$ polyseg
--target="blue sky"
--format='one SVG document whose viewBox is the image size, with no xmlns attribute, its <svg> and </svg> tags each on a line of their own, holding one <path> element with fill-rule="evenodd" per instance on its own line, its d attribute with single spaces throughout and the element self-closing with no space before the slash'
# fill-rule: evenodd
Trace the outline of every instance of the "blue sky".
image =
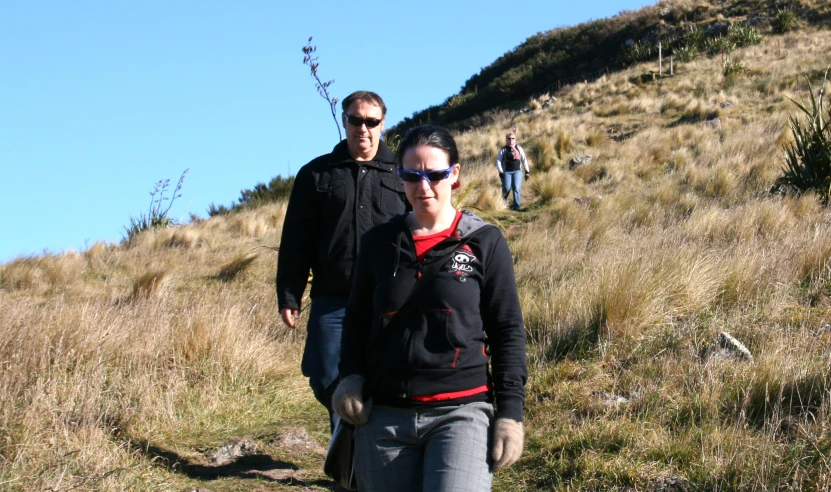
<svg viewBox="0 0 831 492">
<path fill-rule="evenodd" d="M 330 150 L 339 138 L 327 104 L 317 93 L 300 49 L 312 35 L 323 80 L 335 79 L 331 92 L 341 99 L 356 89 L 376 90 L 387 101 L 389 126 L 458 92 L 468 78 L 536 33 L 655 4 L 644 0 L 565 2 L 538 0 L 519 2 L 458 2 L 427 0 L 419 2 L 333 2 L 149 0 L 138 2 L 81 0 L 61 2 L 0 0 L 0 183 L 0 263 L 24 255 L 84 249 L 98 241 L 117 242 L 130 217 L 147 211 L 153 183 L 166 177 L 175 182 L 186 167 L 190 170 L 170 216 L 187 219 L 190 212 L 206 218 L 209 203 L 230 205 L 246 189 L 277 176 L 293 174 L 309 160 Z"/>
</svg>

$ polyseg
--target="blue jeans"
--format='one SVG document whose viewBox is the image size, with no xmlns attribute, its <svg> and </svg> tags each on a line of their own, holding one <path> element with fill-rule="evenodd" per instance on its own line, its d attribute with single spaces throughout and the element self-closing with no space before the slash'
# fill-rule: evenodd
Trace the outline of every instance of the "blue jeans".
<svg viewBox="0 0 831 492">
<path fill-rule="evenodd" d="M 309 378 L 309 383 L 317 400 L 329 411 L 331 428 L 333 429 L 332 420 L 332 395 L 338 380 L 338 369 L 343 321 L 348 299 L 333 297 L 316 297 L 311 303 L 308 325 L 308 331 L 301 366 L 303 375 Z"/>
<path fill-rule="evenodd" d="M 503 199 L 507 200 L 509 193 L 513 190 L 513 200 L 510 206 L 512 210 L 520 210 L 520 195 L 523 179 L 523 173 L 521 169 L 516 171 L 506 171 L 503 173 L 502 184 Z"/>
<path fill-rule="evenodd" d="M 401 408 L 378 406 L 372 410 L 367 424 L 356 427 L 354 468 L 359 490 L 399 492 L 433 491 L 477 492 L 490 490 L 492 478 L 489 460 L 490 430 L 494 415 L 492 403 L 477 402 L 460 405 L 451 405 L 439 407 Z"/>
</svg>

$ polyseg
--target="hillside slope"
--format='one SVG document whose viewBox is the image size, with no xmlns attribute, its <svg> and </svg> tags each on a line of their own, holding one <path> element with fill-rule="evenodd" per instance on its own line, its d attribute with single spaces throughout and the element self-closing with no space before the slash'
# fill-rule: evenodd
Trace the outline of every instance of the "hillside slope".
<svg viewBox="0 0 831 492">
<path fill-rule="evenodd" d="M 751 25 L 766 31 L 781 10 L 790 10 L 803 25 L 819 26 L 831 24 L 831 5 L 823 0 L 805 0 L 789 2 L 777 0 L 666 0 L 636 11 L 626 11 L 616 16 L 535 34 L 467 80 L 458 93 L 447 98 L 443 103 L 418 111 L 389 130 L 389 134 L 402 134 L 412 126 L 429 122 L 459 129 L 466 129 L 478 125 L 482 116 L 496 109 L 515 107 L 532 96 L 555 91 L 560 83 L 569 84 L 586 77 L 592 78 L 607 70 L 616 72 L 631 62 L 631 43 L 650 48 L 650 59 L 657 59 L 657 43 L 662 40 L 665 56 L 683 56 L 685 43 L 679 42 L 690 29 L 700 29 L 706 38 L 715 39 L 724 35 L 729 25 Z"/>
<path fill-rule="evenodd" d="M 831 328 L 831 215 L 814 196 L 781 196 L 769 192 L 782 167 L 782 143 L 788 141 L 787 120 L 811 87 L 816 91 L 831 60 L 831 31 L 807 27 L 730 53 L 728 63 L 745 68 L 726 75 L 721 57 L 701 57 L 675 67 L 675 76 L 652 79 L 653 63 L 637 64 L 598 80 L 525 101 L 526 111 L 495 111 L 457 135 L 463 160 L 462 203 L 501 227 L 513 251 L 529 341 L 529 367 L 526 454 L 512 469 L 495 474 L 495 490 L 828 490 L 831 486 Z M 183 226 L 143 233 L 129 246 L 97 243 L 85 251 L 18 259 L 0 266 L 0 487 L 4 490 L 332 490 L 320 469 L 327 433 L 326 418 L 298 370 L 305 331 L 282 327 L 272 289 L 284 202 Z M 492 160 L 507 130 L 515 125 L 534 165 L 523 212 L 507 212 L 499 199 Z M 742 358 L 728 348 L 724 331 L 744 343 L 753 358 Z M 570 166 L 572 157 L 592 155 L 590 163 Z"/>
</svg>

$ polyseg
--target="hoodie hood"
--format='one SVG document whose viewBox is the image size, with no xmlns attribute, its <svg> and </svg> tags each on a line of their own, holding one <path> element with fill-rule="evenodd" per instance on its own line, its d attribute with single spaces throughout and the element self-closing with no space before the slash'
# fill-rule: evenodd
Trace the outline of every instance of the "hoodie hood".
<svg viewBox="0 0 831 492">
<path fill-rule="evenodd" d="M 494 226 L 481 218 L 469 210 L 461 210 L 462 215 L 458 222 L 455 233 L 432 248 L 427 254 L 424 260 L 425 263 L 434 261 L 447 255 L 450 251 L 454 250 L 481 231 Z M 407 213 L 394 217 L 393 222 L 397 222 L 398 233 L 396 241 L 396 253 L 392 276 L 396 275 L 400 265 L 401 249 L 408 244 L 413 245 L 410 236 L 410 232 L 405 220 Z"/>
<path fill-rule="evenodd" d="M 456 235 L 459 239 L 464 239 L 476 233 L 480 229 L 484 227 L 495 227 L 491 224 L 490 224 L 469 210 L 462 210 L 462 216 L 457 224 Z"/>
</svg>

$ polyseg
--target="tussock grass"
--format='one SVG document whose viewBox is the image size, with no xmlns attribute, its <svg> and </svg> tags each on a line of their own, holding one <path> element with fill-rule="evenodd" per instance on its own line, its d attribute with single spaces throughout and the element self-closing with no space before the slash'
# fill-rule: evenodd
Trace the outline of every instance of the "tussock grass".
<svg viewBox="0 0 831 492">
<path fill-rule="evenodd" d="M 232 251 L 265 251 L 250 239 L 233 233 L 245 220 L 232 224 L 226 216 L 191 226 L 142 233 L 131 245 L 116 246 L 98 242 L 82 253 L 20 258 L 2 266 L 0 305 L 5 317 L 0 336 L 0 481 L 4 490 L 143 490 L 176 489 L 198 485 L 183 475 L 171 474 L 148 449 L 166 449 L 188 459 L 200 459 L 204 450 L 240 435 L 254 435 L 266 441 L 282 428 L 303 425 L 314 435 L 326 434 L 326 414 L 318 407 L 299 372 L 302 332 L 287 331 L 280 323 L 273 297 L 273 262 L 250 262 L 232 284 L 210 282 L 211 274 Z M 249 224 L 267 224 L 262 240 L 276 244 L 285 204 L 277 204 L 252 213 Z M 143 302 L 111 302 L 128 291 L 128 298 Z M 162 268 L 144 265 L 177 265 Z"/>
<path fill-rule="evenodd" d="M 83 274 L 84 267 L 82 259 L 77 254 L 71 252 L 59 255 L 45 254 L 39 257 L 31 256 L 18 258 L 0 267 L 0 287 L 8 291 L 19 290 L 50 291 L 59 290 L 73 282 Z"/>
<path fill-rule="evenodd" d="M 568 172 L 557 167 L 537 175 L 530 189 L 544 212 L 512 240 L 532 368 L 528 424 L 531 446 L 518 471 L 496 483 L 508 491 L 516 480 L 532 480 L 537 488 L 560 490 L 626 487 L 649 490 L 663 475 L 683 476 L 692 489 L 751 490 L 777 487 L 812 489 L 827 487 L 830 470 L 826 458 L 828 409 L 827 338 L 820 328 L 831 319 L 831 278 L 826 231 L 831 218 L 815 197 L 772 197 L 768 192 L 781 170 L 781 147 L 788 109 L 782 73 L 770 76 L 777 81 L 762 99 L 751 80 L 740 80 L 726 92 L 718 82 L 719 64 L 696 59 L 678 77 L 664 80 L 661 97 L 646 88 L 630 96 L 629 103 L 647 107 L 651 118 L 626 139 L 606 143 L 594 164 Z M 608 96 L 587 86 L 574 88 L 560 99 L 578 111 L 591 100 L 592 112 L 562 117 L 554 130 L 539 126 L 540 135 L 568 134 L 593 147 L 586 135 L 599 126 L 625 128 L 634 114 L 604 110 L 621 102 L 608 82 Z M 707 349 L 724 329 L 742 340 L 757 358 L 752 362 L 711 359 Z M 769 70 L 770 43 L 745 49 L 742 62 L 752 70 Z M 815 31 L 816 38 L 794 40 L 794 46 L 821 44 L 831 47 L 831 35 Z M 717 115 L 723 120 L 721 133 L 681 119 L 701 121 Z M 592 165 L 606 169 L 604 178 L 591 181 Z M 807 67 L 790 67 L 803 72 L 819 65 L 804 54 Z M 611 405 L 611 397 L 623 397 L 627 403 Z"/>
<path fill-rule="evenodd" d="M 473 199 L 470 204 L 475 210 L 488 212 L 493 211 L 503 211 L 508 208 L 502 196 L 501 189 L 497 187 L 489 187 L 487 188 L 481 188 L 473 195 Z"/>
<path fill-rule="evenodd" d="M 571 134 L 564 130 L 560 130 L 557 134 L 556 138 L 554 142 L 554 148 L 558 158 L 562 159 L 567 153 L 571 152 L 574 148 L 574 143 Z"/>
<path fill-rule="evenodd" d="M 659 95 L 648 84 L 626 95 L 629 106 L 641 105 L 650 116 L 632 126 L 634 112 L 613 111 L 626 84 L 607 82 L 575 87 L 560 97 L 561 105 L 578 111 L 559 118 L 557 127 L 531 126 L 552 141 L 560 131 L 593 148 L 592 130 L 604 126 L 611 135 L 635 128 L 629 138 L 605 143 L 594 164 L 567 171 L 555 166 L 530 186 L 542 211 L 537 220 L 511 236 L 532 364 L 528 426 L 531 449 L 510 478 L 497 477 L 497 486 L 510 491 L 517 480 L 530 480 L 536 488 L 559 490 L 631 487 L 648 490 L 664 475 L 683 476 L 692 490 L 815 489 L 828 486 L 831 469 L 827 460 L 829 392 L 827 355 L 829 339 L 822 327 L 831 320 L 831 279 L 827 231 L 831 217 L 814 196 L 778 197 L 768 194 L 782 167 L 781 149 L 792 87 L 787 71 L 803 73 L 823 68 L 811 56 L 819 45 L 831 48 L 831 34 L 814 30 L 810 36 L 794 35 L 784 71 L 769 62 L 774 53 L 770 41 L 741 50 L 741 61 L 754 73 L 766 73 L 770 89 L 759 91 L 751 77 L 742 78 L 726 91 L 720 82 L 720 61 L 699 59 L 684 65 L 678 76 L 664 80 Z M 756 357 L 752 363 L 711 358 L 709 348 L 722 330 L 740 338 Z M 721 117 L 721 133 L 694 122 Z M 593 165 L 606 171 L 602 179 L 590 180 Z M 577 145 L 568 152 L 573 156 L 582 151 Z M 627 403 L 609 403 L 619 396 Z"/>
<path fill-rule="evenodd" d="M 217 276 L 218 279 L 224 282 L 231 281 L 241 274 L 259 257 L 260 251 L 255 249 L 244 252 L 221 267 Z"/>
<path fill-rule="evenodd" d="M 544 174 L 538 174 L 530 184 L 530 186 L 535 196 L 544 202 L 549 202 L 561 198 L 573 197 L 581 192 L 582 188 L 581 183 L 575 178 L 574 174 L 555 168 Z"/>
<path fill-rule="evenodd" d="M 587 136 L 585 141 L 587 146 L 600 149 L 607 147 L 611 144 L 611 140 L 608 135 L 605 131 L 599 128 L 592 128 L 589 132 Z"/>
<path fill-rule="evenodd" d="M 153 297 L 158 297 L 163 294 L 170 281 L 170 277 L 168 271 L 164 270 L 154 270 L 144 274 L 134 281 L 130 300 L 138 300 L 147 299 Z"/>
<path fill-rule="evenodd" d="M 546 172 L 553 168 L 557 164 L 558 160 L 554 144 L 550 139 L 543 137 L 538 140 L 533 148 L 533 151 L 527 156 L 531 161 L 534 166 L 534 169 Z"/>
</svg>

